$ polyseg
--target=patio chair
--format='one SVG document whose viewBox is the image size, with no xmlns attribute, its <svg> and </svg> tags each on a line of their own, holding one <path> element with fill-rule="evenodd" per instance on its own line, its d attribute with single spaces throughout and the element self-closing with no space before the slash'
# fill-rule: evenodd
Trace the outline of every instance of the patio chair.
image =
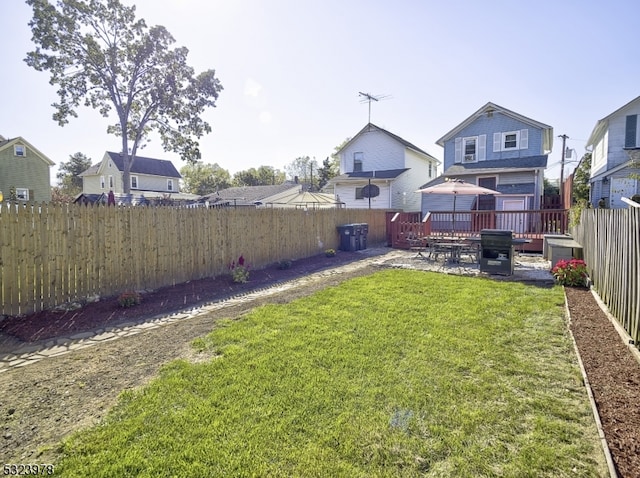
<svg viewBox="0 0 640 478">
<path fill-rule="evenodd" d="M 419 237 L 414 233 L 409 233 L 407 237 L 407 242 L 408 240 L 410 250 L 416 252 L 415 258 L 419 257 L 423 258 L 427 257 L 422 253 L 426 253 L 428 249 L 428 245 L 424 239 Z"/>
</svg>

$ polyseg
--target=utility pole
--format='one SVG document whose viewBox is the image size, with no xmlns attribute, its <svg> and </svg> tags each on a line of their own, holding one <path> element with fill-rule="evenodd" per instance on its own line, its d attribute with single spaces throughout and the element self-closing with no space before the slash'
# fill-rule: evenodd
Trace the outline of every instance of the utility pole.
<svg viewBox="0 0 640 478">
<path fill-rule="evenodd" d="M 563 185 L 564 179 L 565 154 L 566 140 L 570 138 L 565 134 L 558 136 L 563 139 L 562 146 L 561 160 L 560 179 L 560 203 L 561 209 L 564 209 L 564 189 Z"/>
</svg>

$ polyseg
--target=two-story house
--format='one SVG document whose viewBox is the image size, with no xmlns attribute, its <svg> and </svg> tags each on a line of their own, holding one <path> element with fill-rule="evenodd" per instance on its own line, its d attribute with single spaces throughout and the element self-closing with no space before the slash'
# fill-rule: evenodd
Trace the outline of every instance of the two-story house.
<svg viewBox="0 0 640 478">
<path fill-rule="evenodd" d="M 544 189 L 544 172 L 553 142 L 553 128 L 493 103 L 489 102 L 443 136 L 436 143 L 444 148 L 444 171 L 441 177 L 422 186 L 432 186 L 449 178 L 461 179 L 467 182 L 498 191 L 501 195 L 463 196 L 457 197 L 456 210 L 519 211 L 540 209 L 540 204 Z M 422 212 L 451 211 L 453 207 L 453 197 L 449 195 L 424 194 L 422 198 Z"/>
<path fill-rule="evenodd" d="M 407 212 L 420 212 L 420 194 L 415 191 L 426 181 L 437 176 L 437 169 L 440 161 L 415 145 L 392 133 L 373 124 L 369 123 L 337 151 L 340 158 L 340 174 L 328 182 L 323 191 L 333 190 L 336 201 L 344 203 L 346 208 L 366 208 L 389 209 Z"/>
<path fill-rule="evenodd" d="M 603 197 L 606 208 L 623 208 L 628 207 L 620 198 L 625 197 L 629 198 L 640 193 L 640 181 L 636 178 L 640 177 L 640 96 L 633 100 L 597 122 L 587 142 L 587 148 L 591 149 L 592 153 L 590 183 L 590 196 L 591 202 L 595 207 Z"/>
<path fill-rule="evenodd" d="M 132 195 L 138 195 L 142 194 L 147 197 L 155 197 L 161 195 L 175 196 L 179 191 L 179 181 L 182 177 L 171 161 L 137 156 L 133 161 L 130 173 L 130 190 Z M 124 193 L 123 175 L 124 171 L 124 164 L 123 157 L 120 153 L 106 152 L 101 162 L 92 166 L 81 174 L 83 181 L 83 194 L 98 194 L 107 193 L 111 190 L 116 194 Z"/>
<path fill-rule="evenodd" d="M 50 167 L 55 163 L 20 136 L 9 140 L 0 135 L 0 191 L 5 201 L 14 201 L 23 203 L 30 202 L 51 202 Z"/>
</svg>

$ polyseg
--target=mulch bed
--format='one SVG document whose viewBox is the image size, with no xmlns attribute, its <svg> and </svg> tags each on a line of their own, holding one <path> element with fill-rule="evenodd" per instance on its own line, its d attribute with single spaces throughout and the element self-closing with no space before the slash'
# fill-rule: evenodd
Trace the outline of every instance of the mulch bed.
<svg viewBox="0 0 640 478">
<path fill-rule="evenodd" d="M 640 365 L 598 304 L 589 290 L 567 287 L 565 292 L 571 317 L 570 328 L 574 336 L 596 403 L 608 446 L 620 477 L 640 477 Z"/>
<path fill-rule="evenodd" d="M 362 259 L 362 255 L 355 252 L 339 251 L 335 257 L 327 257 L 323 254 L 293 261 L 290 268 L 280 269 L 276 263 L 264 269 L 251 271 L 249 283 L 234 283 L 229 275 L 205 278 L 162 288 L 143 294 L 141 304 L 126 309 L 119 305 L 116 296 L 103 298 L 99 301 L 84 304 L 82 308 L 67 311 L 61 310 L 47 310 L 24 316 L 9 316 L 0 322 L 0 333 L 12 336 L 24 342 L 38 342 L 58 337 L 65 337 L 79 333 L 112 327 L 129 322 L 143 322 L 153 317 L 164 316 L 226 299 L 319 271 Z"/>
</svg>

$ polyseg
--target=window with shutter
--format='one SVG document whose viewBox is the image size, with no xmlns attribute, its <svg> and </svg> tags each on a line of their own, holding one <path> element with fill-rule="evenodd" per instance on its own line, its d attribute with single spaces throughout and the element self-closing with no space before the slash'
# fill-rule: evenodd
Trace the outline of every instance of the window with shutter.
<svg viewBox="0 0 640 478">
<path fill-rule="evenodd" d="M 636 144 L 637 130 L 637 121 L 638 115 L 628 115 L 626 117 L 625 140 L 625 148 L 631 148 L 636 147 L 637 143 Z"/>
</svg>

